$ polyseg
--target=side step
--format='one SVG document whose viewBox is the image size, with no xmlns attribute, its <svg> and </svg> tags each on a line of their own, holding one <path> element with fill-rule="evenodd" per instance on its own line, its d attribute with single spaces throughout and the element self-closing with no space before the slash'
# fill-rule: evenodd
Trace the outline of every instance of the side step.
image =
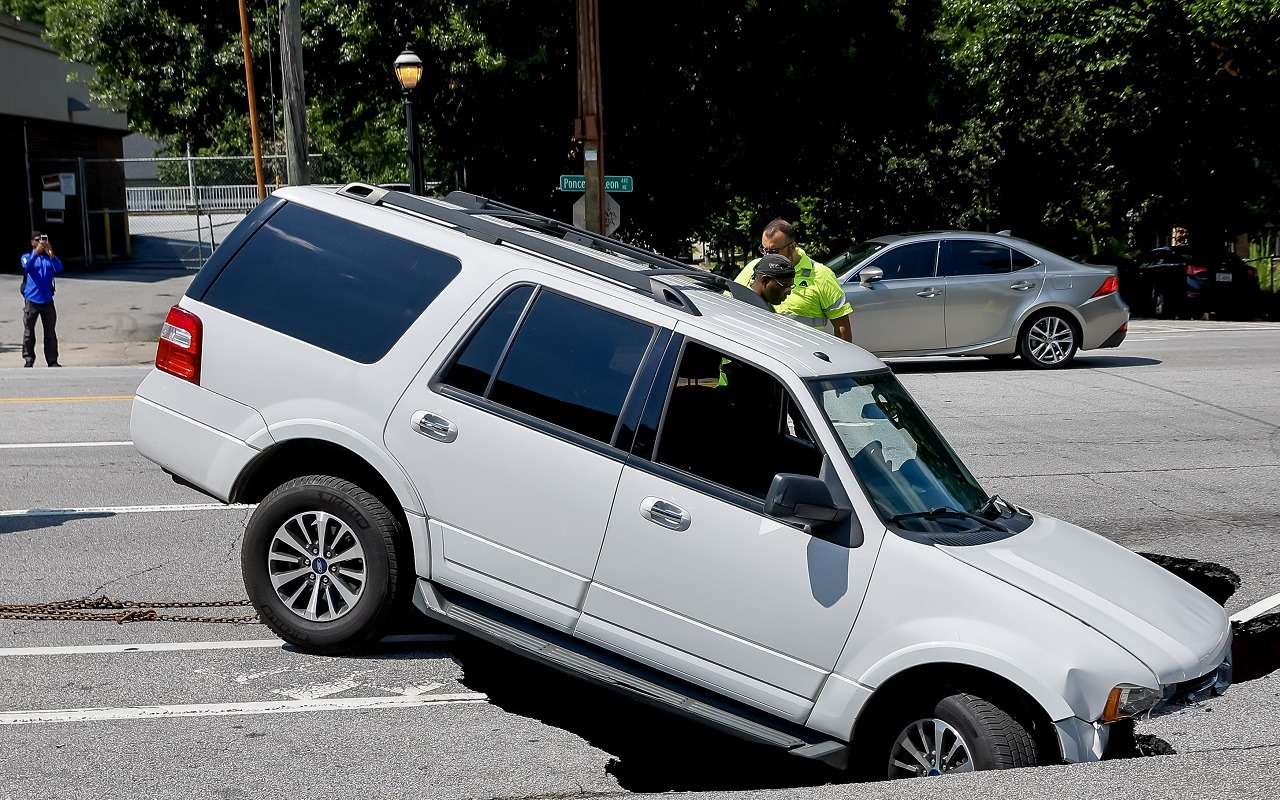
<svg viewBox="0 0 1280 800">
<path fill-rule="evenodd" d="M 578 677 L 623 692 L 636 699 L 698 721 L 745 740 L 784 749 L 802 757 L 819 760 L 841 769 L 848 765 L 848 745 L 785 720 L 772 718 L 760 711 L 650 669 L 618 655 L 467 596 L 419 579 L 415 589 L 414 604 L 429 616 L 500 647 Z"/>
</svg>

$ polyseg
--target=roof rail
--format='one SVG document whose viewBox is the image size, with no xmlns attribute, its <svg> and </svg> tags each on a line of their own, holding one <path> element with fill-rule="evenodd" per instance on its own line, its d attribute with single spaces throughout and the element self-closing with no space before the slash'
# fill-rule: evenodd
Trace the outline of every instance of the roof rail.
<svg viewBox="0 0 1280 800">
<path fill-rule="evenodd" d="M 731 280 L 635 246 L 572 226 L 557 220 L 473 194 L 457 191 L 450 193 L 444 200 L 460 208 L 453 209 L 411 194 L 353 182 L 342 188 L 337 193 L 371 204 L 397 208 L 444 222 L 473 237 L 492 244 L 507 244 L 545 256 L 651 296 L 659 302 L 694 315 L 701 313 L 681 288 L 657 279 L 666 276 L 679 276 L 709 287 L 726 291 L 736 298 L 763 308 L 769 307 L 755 292 Z M 542 237 L 531 235 L 529 230 L 558 238 L 567 242 L 638 262 L 648 268 L 632 269 L 572 247 L 566 247 Z M 495 218 L 511 224 L 496 223 Z"/>
</svg>

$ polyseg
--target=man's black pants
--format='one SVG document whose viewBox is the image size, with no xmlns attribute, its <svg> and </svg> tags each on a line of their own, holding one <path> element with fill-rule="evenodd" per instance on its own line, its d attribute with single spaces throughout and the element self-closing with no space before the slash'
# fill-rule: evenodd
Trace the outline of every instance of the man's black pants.
<svg viewBox="0 0 1280 800">
<path fill-rule="evenodd" d="M 25 364 L 32 364 L 35 360 L 35 330 L 36 320 L 40 319 L 43 331 L 45 362 L 50 365 L 58 363 L 58 348 L 55 329 L 57 316 L 54 303 L 36 303 L 24 301 L 23 323 L 24 327 L 22 353 Z"/>
</svg>

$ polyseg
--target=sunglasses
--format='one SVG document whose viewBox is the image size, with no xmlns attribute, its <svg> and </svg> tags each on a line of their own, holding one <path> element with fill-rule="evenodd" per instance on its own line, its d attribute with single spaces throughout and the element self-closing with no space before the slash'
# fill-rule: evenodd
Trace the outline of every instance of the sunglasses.
<svg viewBox="0 0 1280 800">
<path fill-rule="evenodd" d="M 796 243 L 792 241 L 778 248 L 760 247 L 759 251 L 762 255 L 781 254 L 792 248 Z"/>
</svg>

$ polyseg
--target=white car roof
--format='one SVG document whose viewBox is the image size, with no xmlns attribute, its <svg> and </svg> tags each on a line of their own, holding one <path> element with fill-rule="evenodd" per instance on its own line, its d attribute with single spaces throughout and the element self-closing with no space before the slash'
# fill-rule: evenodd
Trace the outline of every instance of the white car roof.
<svg viewBox="0 0 1280 800">
<path fill-rule="evenodd" d="M 696 307 L 698 315 L 675 309 L 650 296 L 601 277 L 596 288 L 622 300 L 659 309 L 689 325 L 729 339 L 787 364 L 801 378 L 885 370 L 885 364 L 873 355 L 826 332 L 751 305 L 688 278 L 676 275 L 658 279 L 682 290 Z M 502 248 L 511 258 L 499 260 L 491 258 L 494 245 L 473 238 L 447 224 L 394 207 L 382 207 L 337 194 L 333 189 L 322 187 L 286 187 L 275 192 L 275 196 L 416 241 L 459 257 L 466 269 L 491 269 L 495 280 L 515 265 L 543 272 L 565 269 L 576 275 L 590 274 L 580 269 L 513 246 Z M 489 220 L 625 268 L 643 272 L 647 265 L 488 216 Z M 420 198 L 443 208 L 456 210 L 458 206 L 433 198 Z"/>
</svg>

